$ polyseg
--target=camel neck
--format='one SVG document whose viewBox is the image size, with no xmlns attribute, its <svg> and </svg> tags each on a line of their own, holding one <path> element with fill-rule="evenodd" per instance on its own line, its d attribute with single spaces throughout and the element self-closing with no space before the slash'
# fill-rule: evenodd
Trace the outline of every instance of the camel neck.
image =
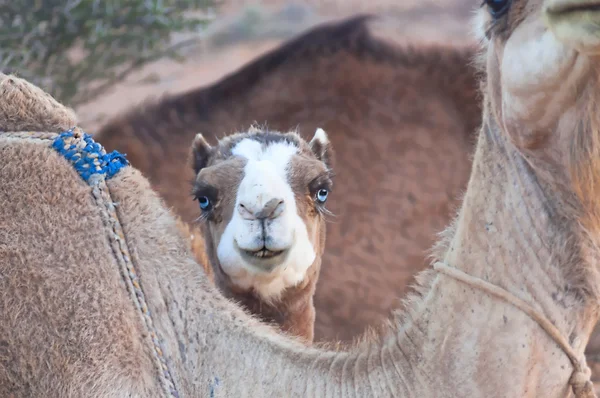
<svg viewBox="0 0 600 398">
<path fill-rule="evenodd" d="M 389 333 L 375 346 L 350 356 L 348 368 L 357 368 L 355 384 L 370 386 L 376 396 L 392 394 L 399 396 L 527 396 L 564 397 L 570 392 L 569 380 L 574 369 L 566 354 L 536 321 L 510 303 L 455 279 L 429 271 L 420 276 L 420 297 L 408 303 L 406 313 L 395 333 Z M 576 288 L 577 280 L 570 278 L 569 270 L 585 269 L 584 258 L 579 252 L 580 242 L 576 241 L 578 223 L 556 205 L 559 195 L 537 175 L 528 161 L 509 143 L 495 126 L 488 122 L 480 135 L 471 178 L 456 224 L 449 231 L 440 260 L 469 274 L 501 287 L 530 305 L 550 321 L 568 341 L 574 352 L 581 357 L 595 321 L 595 306 L 582 298 L 582 292 Z"/>
<path fill-rule="evenodd" d="M 585 286 L 595 276 L 588 273 L 587 258 L 581 249 L 584 245 L 579 221 L 571 210 L 565 210 L 564 192 L 559 192 L 556 184 L 537 174 L 535 161 L 520 153 L 489 117 L 483 127 L 474 161 L 471 179 L 451 238 L 448 242 L 446 253 L 439 258 L 448 265 L 454 266 L 471 275 L 495 284 L 535 306 L 554 322 L 576 322 L 576 317 L 567 316 L 564 310 L 582 309 L 581 303 L 587 294 Z"/>
<path fill-rule="evenodd" d="M 577 237 L 578 223 L 559 207 L 561 195 L 534 171 L 534 166 L 505 137 L 489 117 L 480 135 L 471 177 L 461 210 L 447 242 L 445 254 L 439 258 L 447 264 L 502 288 L 529 304 L 551 321 L 569 342 L 574 351 L 581 357 L 595 321 L 595 307 L 584 299 L 577 280 L 569 274 L 585 272 L 586 266 Z M 528 391 L 535 391 L 537 396 L 564 396 L 572 369 L 567 357 L 552 339 L 531 319 L 521 311 L 503 301 L 446 276 L 438 275 L 418 314 L 413 318 L 414 330 L 422 331 L 425 352 L 440 354 L 432 358 L 431 373 L 447 375 L 447 384 L 456 388 L 454 394 L 474 396 L 496 396 L 492 386 L 511 385 L 501 389 L 508 396 L 526 396 Z M 469 368 L 474 363 L 479 364 L 468 373 L 472 378 L 479 374 L 488 383 L 479 385 L 475 380 L 465 380 L 460 387 L 457 383 L 464 375 L 464 367 Z M 513 371 L 511 376 L 492 368 L 510 365 Z M 399 336 L 398 345 L 417 340 L 415 336 L 403 339 Z M 445 325 L 436 332 L 430 325 Z M 452 361 L 463 364 L 458 369 Z"/>
<path fill-rule="evenodd" d="M 573 223 L 560 212 L 554 202 L 555 197 L 552 191 L 540 181 L 525 158 L 487 121 L 482 130 L 473 164 L 472 174 L 464 200 L 445 253 L 441 258 L 446 264 L 456 267 L 469 274 L 495 284 L 522 298 L 542 305 L 547 296 L 564 289 L 565 279 L 562 265 L 573 261 L 572 238 L 570 238 Z"/>
</svg>

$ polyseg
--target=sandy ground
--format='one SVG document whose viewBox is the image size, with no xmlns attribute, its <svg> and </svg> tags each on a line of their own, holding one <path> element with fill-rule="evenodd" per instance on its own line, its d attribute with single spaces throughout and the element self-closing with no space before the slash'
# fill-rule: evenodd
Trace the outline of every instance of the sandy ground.
<svg viewBox="0 0 600 398">
<path fill-rule="evenodd" d="M 186 62 L 180 63 L 169 60 L 161 60 L 151 64 L 133 74 L 109 92 L 93 101 L 77 108 L 81 126 L 92 133 L 106 119 L 148 98 L 163 94 L 180 92 L 211 83 L 286 40 L 317 24 L 350 16 L 359 13 L 372 13 L 385 16 L 385 35 L 398 41 L 441 42 L 446 41 L 461 42 L 469 39 L 469 11 L 478 5 L 478 0 L 404 0 L 400 1 L 384 0 L 357 1 L 353 0 L 306 0 L 299 2 L 276 0 L 266 0 L 255 2 L 231 0 L 224 3 L 217 11 L 217 20 L 197 36 L 197 43 L 185 49 Z M 181 41 L 190 37 L 180 37 Z"/>
</svg>

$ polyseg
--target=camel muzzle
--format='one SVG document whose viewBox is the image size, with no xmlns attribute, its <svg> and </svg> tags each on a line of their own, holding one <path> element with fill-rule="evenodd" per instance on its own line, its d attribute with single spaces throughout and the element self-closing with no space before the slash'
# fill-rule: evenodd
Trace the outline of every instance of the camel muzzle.
<svg viewBox="0 0 600 398">
<path fill-rule="evenodd" d="M 543 7 L 543 18 L 546 25 L 549 29 L 561 43 L 583 53 L 590 54 L 600 54 L 600 0 L 546 0 Z"/>
</svg>

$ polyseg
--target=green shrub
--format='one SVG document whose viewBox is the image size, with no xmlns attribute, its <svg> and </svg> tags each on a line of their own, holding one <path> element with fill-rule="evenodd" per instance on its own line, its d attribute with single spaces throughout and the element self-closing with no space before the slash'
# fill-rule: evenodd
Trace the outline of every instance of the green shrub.
<svg viewBox="0 0 600 398">
<path fill-rule="evenodd" d="M 207 12 L 215 5 L 215 0 L 0 0 L 0 70 L 6 73 L 14 73 L 40 86 L 64 103 L 74 106 L 91 100 L 144 64 L 162 57 L 176 57 L 183 44 L 172 45 L 173 33 L 196 32 L 208 23 Z"/>
</svg>

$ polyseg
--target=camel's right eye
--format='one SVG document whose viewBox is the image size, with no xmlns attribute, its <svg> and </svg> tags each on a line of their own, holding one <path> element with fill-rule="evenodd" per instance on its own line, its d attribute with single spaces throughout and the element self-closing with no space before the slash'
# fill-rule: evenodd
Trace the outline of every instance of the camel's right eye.
<svg viewBox="0 0 600 398">
<path fill-rule="evenodd" d="M 200 196 L 202 197 L 198 197 L 198 200 L 200 208 L 205 211 L 209 209 L 211 205 L 211 202 L 209 198 L 205 196 Z"/>
<path fill-rule="evenodd" d="M 508 10 L 512 1 L 510 0 L 484 0 L 484 2 L 488 7 L 490 13 L 494 18 L 498 18 L 504 15 Z"/>
</svg>

